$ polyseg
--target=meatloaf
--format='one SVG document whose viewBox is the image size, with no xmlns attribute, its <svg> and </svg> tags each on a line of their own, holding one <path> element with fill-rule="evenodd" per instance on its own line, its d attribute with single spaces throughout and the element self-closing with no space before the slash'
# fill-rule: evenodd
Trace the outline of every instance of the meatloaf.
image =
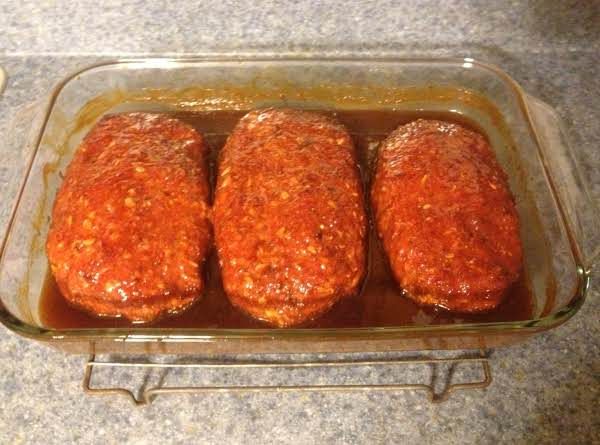
<svg viewBox="0 0 600 445">
<path fill-rule="evenodd" d="M 365 272 L 366 220 L 361 183 L 353 142 L 345 128 L 333 119 L 316 113 L 286 109 L 265 109 L 251 112 L 241 119 L 221 152 L 213 213 L 215 236 L 224 287 L 231 302 L 254 317 L 281 327 L 295 325 L 320 315 L 340 299 L 357 292 Z"/>
<path fill-rule="evenodd" d="M 124 317 L 136 322 L 149 322 L 162 314 L 180 311 L 199 297 L 203 288 L 202 266 L 211 237 L 207 203 L 209 192 L 205 162 L 206 148 L 201 135 L 188 125 L 164 115 L 145 113 L 127 113 L 107 116 L 94 126 L 76 151 L 55 201 L 47 244 L 47 251 L 51 269 L 62 294 L 69 302 L 98 316 Z"/>
<path fill-rule="evenodd" d="M 460 312 L 476 312 L 490 310 L 500 303 L 507 289 L 519 276 L 522 265 L 522 251 L 519 233 L 519 220 L 506 177 L 485 138 L 478 133 L 456 124 L 432 120 L 418 120 L 396 129 L 381 145 L 371 192 L 372 204 L 378 232 L 395 278 L 408 296 L 421 304 L 438 306 Z"/>
</svg>

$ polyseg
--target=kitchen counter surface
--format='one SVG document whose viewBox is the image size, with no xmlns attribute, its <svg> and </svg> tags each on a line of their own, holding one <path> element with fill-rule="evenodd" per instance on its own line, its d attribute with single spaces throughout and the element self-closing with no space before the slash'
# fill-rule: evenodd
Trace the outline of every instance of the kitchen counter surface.
<svg viewBox="0 0 600 445">
<path fill-rule="evenodd" d="M 600 71 L 600 3 L 592 1 L 544 2 L 462 2 L 458 1 L 360 2 L 345 1 L 245 2 L 244 7 L 227 0 L 201 2 L 201 7 L 137 1 L 75 2 L 34 2 L 9 0 L 0 5 L 0 64 L 8 74 L 7 88 L 0 98 L 0 137 L 5 142 L 14 116 L 40 98 L 67 73 L 98 60 L 129 56 L 212 53 L 321 52 L 344 54 L 445 56 L 472 57 L 496 64 L 513 76 L 527 91 L 555 107 L 564 120 L 570 140 L 577 151 L 582 172 L 597 203 L 600 197 Z M 125 398 L 84 396 L 81 387 L 85 357 L 67 355 L 18 337 L 0 326 L 0 443 L 141 443 L 170 441 L 176 443 L 490 443 L 600 443 L 600 291 L 596 278 L 583 307 L 571 321 L 522 345 L 494 350 L 491 359 L 494 381 L 487 390 L 456 393 L 444 404 L 432 404 L 419 392 L 260 393 L 159 396 L 150 407 L 136 408 Z M 302 383 L 389 381 L 393 379 L 428 380 L 429 368 L 412 368 L 302 371 L 286 374 L 268 371 L 169 373 L 167 383 L 195 377 L 197 382 L 215 382 Z M 5 230 L 29 150 L 0 143 L 0 230 Z M 142 381 L 143 377 L 132 370 L 124 372 L 104 372 L 100 379 L 125 384 Z M 455 378 L 473 377 L 472 371 L 457 368 Z"/>
</svg>

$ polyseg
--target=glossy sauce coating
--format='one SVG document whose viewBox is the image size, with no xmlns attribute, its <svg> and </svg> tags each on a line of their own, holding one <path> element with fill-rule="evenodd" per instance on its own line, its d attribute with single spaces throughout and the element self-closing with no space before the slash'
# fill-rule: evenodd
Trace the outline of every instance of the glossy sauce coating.
<svg viewBox="0 0 600 445">
<path fill-rule="evenodd" d="M 190 126 L 168 116 L 148 113 L 129 113 L 108 116 L 99 121 L 82 142 L 69 166 L 55 201 L 47 244 L 47 251 L 51 268 L 61 292 L 69 302 L 98 316 L 123 317 L 133 321 L 148 322 L 167 312 L 178 312 L 200 297 L 204 284 L 201 269 L 209 247 L 211 231 L 208 216 L 208 202 L 209 190 L 205 163 L 206 147 L 200 134 Z"/>
<path fill-rule="evenodd" d="M 357 292 L 366 271 L 366 240 L 367 226 L 360 177 L 352 140 L 344 127 L 334 120 L 317 113 L 285 109 L 269 109 L 250 112 L 237 125 L 221 152 L 214 206 L 214 227 L 224 289 L 232 303 L 253 316 L 279 326 L 291 326 L 313 318 L 323 313 L 339 300 Z"/>
<path fill-rule="evenodd" d="M 409 297 L 423 304 L 440 306 L 453 311 L 468 312 L 487 311 L 498 306 L 510 285 L 518 279 L 523 264 L 517 211 L 506 178 L 485 138 L 479 134 L 459 125 L 440 121 L 421 119 L 399 127 L 380 146 L 371 196 L 377 229 L 396 279 Z"/>
</svg>

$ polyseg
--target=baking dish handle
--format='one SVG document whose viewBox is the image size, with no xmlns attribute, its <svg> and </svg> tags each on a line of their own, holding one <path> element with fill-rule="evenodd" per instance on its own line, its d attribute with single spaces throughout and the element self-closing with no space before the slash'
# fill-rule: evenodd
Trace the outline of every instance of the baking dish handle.
<svg viewBox="0 0 600 445">
<path fill-rule="evenodd" d="M 3 135 L 5 145 L 7 148 L 21 153 L 27 171 L 23 178 L 23 184 L 26 180 L 34 157 L 35 151 L 40 141 L 42 129 L 46 122 L 45 118 L 48 114 L 52 97 L 48 94 L 41 94 L 38 99 L 26 103 L 18 107 L 10 118 L 8 125 L 6 134 Z M 9 77 L 4 68 L 0 65 L 0 96 L 9 88 L 8 81 Z"/>
<path fill-rule="evenodd" d="M 41 130 L 45 122 L 44 117 L 47 113 L 48 101 L 44 98 L 23 105 L 17 108 L 9 123 L 9 130 L 6 135 L 7 139 L 7 146 L 22 153 L 22 160 L 26 161 L 27 168 L 29 168 L 34 156 L 36 148 L 40 141 Z"/>
<path fill-rule="evenodd" d="M 559 116 L 551 106 L 532 96 L 526 95 L 528 110 L 535 127 L 535 131 L 540 143 L 543 160 L 547 168 L 551 171 L 555 190 L 557 194 L 568 224 L 582 259 L 584 268 L 589 271 L 599 258 L 600 250 L 600 213 L 580 172 L 576 156 L 567 139 L 565 129 Z"/>
<path fill-rule="evenodd" d="M 6 84 L 6 74 L 2 66 L 0 66 L 0 95 L 3 92 Z"/>
<path fill-rule="evenodd" d="M 17 169 L 23 169 L 24 173 L 20 182 L 17 187 L 17 194 L 13 202 L 7 227 L 0 241 L 0 258 L 4 257 L 4 251 L 8 237 L 11 231 L 19 202 L 24 191 L 24 187 L 29 177 L 37 149 L 40 141 L 43 128 L 50 104 L 50 99 L 45 98 L 42 94 L 43 99 L 39 99 L 23 105 L 16 109 L 8 124 L 6 134 L 2 135 L 5 147 L 9 150 L 20 155 L 17 159 Z M 7 86 L 6 81 L 6 75 L 3 70 L 1 76 L 5 76 L 3 81 L 4 85 L 0 90 L 1 95 L 2 89 Z"/>
</svg>

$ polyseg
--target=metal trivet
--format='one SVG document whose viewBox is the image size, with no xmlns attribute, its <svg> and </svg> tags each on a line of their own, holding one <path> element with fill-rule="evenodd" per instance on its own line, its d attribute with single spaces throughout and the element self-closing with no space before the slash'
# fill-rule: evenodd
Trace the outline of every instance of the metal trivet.
<svg viewBox="0 0 600 445">
<path fill-rule="evenodd" d="M 471 389 L 483 389 L 489 386 L 492 380 L 488 351 L 482 350 L 476 355 L 446 358 L 404 358 L 364 360 L 353 360 L 343 359 L 337 360 L 291 361 L 280 360 L 268 361 L 237 361 L 227 362 L 207 359 L 191 363 L 155 363 L 147 361 L 126 362 L 122 361 L 96 361 L 95 353 L 91 355 L 85 367 L 83 390 L 90 395 L 122 395 L 127 397 L 137 406 L 150 404 L 155 396 L 167 394 L 196 394 L 210 392 L 230 392 L 234 393 L 271 391 L 282 392 L 298 391 L 302 392 L 331 391 L 402 391 L 406 390 L 425 391 L 432 403 L 439 403 L 447 400 L 451 394 L 457 391 Z M 300 385 L 243 385 L 167 386 L 160 385 L 148 388 L 141 388 L 137 397 L 132 390 L 120 387 L 92 387 L 92 379 L 94 368 L 98 367 L 129 368 L 142 368 L 151 369 L 158 368 L 229 369 L 259 368 L 282 369 L 307 368 L 329 368 L 375 366 L 431 365 L 434 370 L 441 364 L 459 365 L 464 363 L 481 365 L 484 379 L 465 383 L 452 383 L 452 373 L 442 392 L 436 392 L 434 372 L 430 383 L 348 384 Z"/>
</svg>

